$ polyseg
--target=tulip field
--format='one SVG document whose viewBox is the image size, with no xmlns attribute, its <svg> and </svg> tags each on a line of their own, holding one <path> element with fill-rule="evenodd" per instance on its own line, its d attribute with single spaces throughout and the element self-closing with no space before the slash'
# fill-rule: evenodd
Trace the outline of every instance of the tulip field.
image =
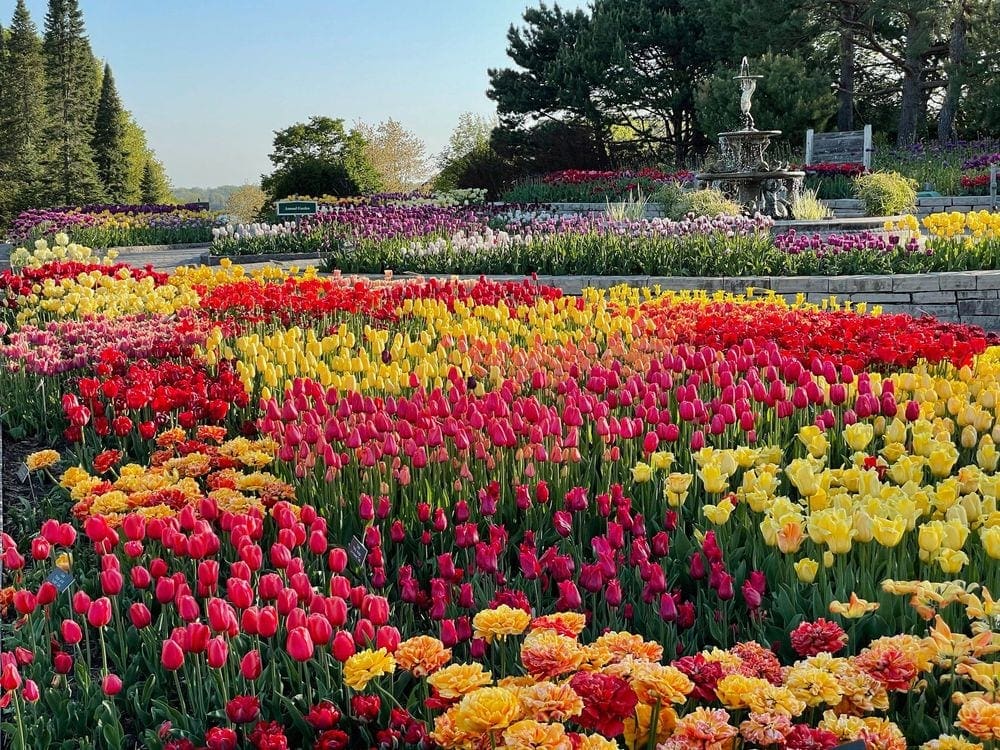
<svg viewBox="0 0 1000 750">
<path fill-rule="evenodd" d="M 5 747 L 249 750 L 383 748 L 622 750 L 826 750 L 857 739 L 869 750 L 994 750 L 1000 741 L 1000 419 L 1000 339 L 979 329 L 849 305 L 625 287 L 573 297 L 534 281 L 359 280 L 308 269 L 247 271 L 229 263 L 165 273 L 114 262 L 60 237 L 21 254 L 17 270 L 0 273 L 0 389 L 6 438 L 41 444 L 23 463 L 22 502 L 7 502 L 0 596 L 0 709 Z"/>
</svg>

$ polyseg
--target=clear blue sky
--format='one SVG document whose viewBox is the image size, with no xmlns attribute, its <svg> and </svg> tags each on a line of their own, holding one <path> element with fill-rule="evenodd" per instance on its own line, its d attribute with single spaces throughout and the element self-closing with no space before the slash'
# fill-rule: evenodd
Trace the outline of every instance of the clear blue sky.
<svg viewBox="0 0 1000 750">
<path fill-rule="evenodd" d="M 462 111 L 492 114 L 493 104 L 486 96 L 487 68 L 507 65 L 505 31 L 534 0 L 79 0 L 95 54 L 111 63 L 124 104 L 132 111 L 176 187 L 205 186 L 254 181 L 270 167 L 267 159 L 274 130 L 318 114 L 376 123 L 392 116 L 423 139 L 432 155 L 441 149 Z M 42 29 L 47 0 L 27 0 L 38 29 Z M 8 25 L 15 1 L 0 0 L 0 24 Z M 584 2 L 563 2 L 572 8 Z"/>
</svg>

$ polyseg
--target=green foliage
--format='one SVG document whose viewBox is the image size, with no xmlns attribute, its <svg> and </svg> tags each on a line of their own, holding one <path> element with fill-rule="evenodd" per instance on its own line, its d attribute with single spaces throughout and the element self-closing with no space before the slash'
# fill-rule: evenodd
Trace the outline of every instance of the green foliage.
<svg viewBox="0 0 1000 750">
<path fill-rule="evenodd" d="M 514 179 L 515 171 L 510 161 L 502 157 L 488 145 L 472 151 L 451 163 L 446 170 L 442 171 L 434 184 L 435 190 L 446 190 L 480 188 L 485 189 L 489 200 L 497 200 Z"/>
<path fill-rule="evenodd" d="M 126 146 L 126 117 L 121 104 L 114 81 L 110 65 L 105 65 L 100 98 L 98 102 L 94 128 L 94 137 L 92 143 L 98 175 L 103 185 L 107 199 L 115 203 L 125 203 L 128 199 L 129 156 Z"/>
<path fill-rule="evenodd" d="M 404 128 L 399 121 L 391 118 L 376 125 L 369 125 L 360 121 L 354 129 L 364 140 L 364 154 L 380 179 L 381 189 L 390 192 L 406 192 L 418 188 L 426 178 L 427 160 L 425 154 L 425 144 L 419 137 Z"/>
<path fill-rule="evenodd" d="M 0 66 L 0 151 L 0 226 L 5 218 L 36 203 L 41 189 L 43 138 L 46 123 L 44 65 L 41 41 L 23 0 L 18 0 L 5 46 L 6 52 Z"/>
<path fill-rule="evenodd" d="M 45 55 L 46 101 L 48 112 L 48 125 L 46 133 L 45 174 L 45 192 L 50 203 L 66 205 L 104 199 L 103 189 L 99 181 L 92 144 L 99 72 L 86 35 L 82 15 L 76 0 L 50 0 L 45 22 L 43 47 Z"/>
<path fill-rule="evenodd" d="M 192 187 L 186 188 L 176 187 L 172 188 L 171 201 L 180 204 L 199 202 L 208 202 L 211 210 L 223 210 L 232 194 L 246 186 L 236 185 L 223 185 L 216 187 Z"/>
<path fill-rule="evenodd" d="M 606 213 L 612 220 L 619 221 L 637 220 L 645 218 L 647 206 L 649 202 L 649 196 L 643 194 L 642 188 L 638 188 L 635 195 L 630 191 L 627 198 L 620 202 L 615 202 L 607 201 Z"/>
<path fill-rule="evenodd" d="M 849 199 L 854 197 L 854 191 L 853 178 L 840 174 L 835 175 L 808 175 L 805 179 L 805 188 L 814 192 L 820 199 Z"/>
<path fill-rule="evenodd" d="M 857 177 L 854 182 L 856 196 L 863 202 L 867 214 L 873 216 L 893 216 L 912 210 L 916 201 L 916 181 L 895 172 L 877 172 Z"/>
<path fill-rule="evenodd" d="M 275 170 L 261 179 L 261 186 L 274 200 L 293 195 L 331 195 L 340 196 L 377 191 L 381 186 L 379 176 L 365 154 L 366 142 L 362 134 L 355 129 L 349 133 L 345 130 L 343 120 L 314 115 L 306 123 L 297 123 L 275 132 L 272 152 L 269 156 Z"/>
<path fill-rule="evenodd" d="M 668 210 L 665 206 L 666 215 L 673 220 L 679 220 L 690 214 L 697 216 L 713 217 L 722 216 L 737 216 L 743 213 L 740 204 L 727 198 L 721 191 L 712 188 L 683 192 Z"/>
<path fill-rule="evenodd" d="M 467 112 L 460 115 L 458 123 L 452 133 L 446 146 L 437 159 L 438 172 L 432 180 L 432 188 L 439 191 L 451 190 L 459 187 L 459 182 L 468 173 L 474 162 L 488 156 L 491 150 L 490 136 L 495 124 L 495 120 Z"/>
<path fill-rule="evenodd" d="M 774 55 L 769 53 L 752 61 L 750 65 L 752 73 L 764 76 L 759 80 L 753 99 L 752 114 L 759 128 L 780 130 L 790 137 L 800 138 L 808 127 L 823 131 L 836 112 L 836 104 L 827 72 L 813 68 L 800 58 L 786 55 Z M 699 129 L 707 138 L 714 139 L 717 133 L 742 128 L 738 84 L 733 77 L 739 70 L 727 67 L 719 70 L 700 85 L 697 96 Z"/>
<path fill-rule="evenodd" d="M 654 192 L 650 198 L 651 202 L 658 204 L 661 208 L 665 216 L 683 216 L 689 208 L 689 202 L 688 191 L 685 191 L 679 184 L 672 182 L 668 182 L 663 185 Z"/>
<path fill-rule="evenodd" d="M 356 194 L 360 191 L 341 161 L 327 161 L 311 157 L 298 160 L 293 164 L 278 171 L 262 180 L 262 185 L 272 199 L 276 200 L 295 195 L 320 195 L 343 196 Z"/>
<path fill-rule="evenodd" d="M 818 197 L 816 192 L 811 190 L 805 190 L 792 207 L 792 212 L 795 219 L 800 220 L 821 220 L 831 218 L 832 212 Z"/>
<path fill-rule="evenodd" d="M 251 222 L 256 219 L 267 202 L 267 196 L 258 185 L 245 185 L 231 193 L 225 204 L 225 213 L 245 223 Z"/>
<path fill-rule="evenodd" d="M 150 157 L 145 164 L 140 187 L 140 202 L 145 203 L 162 203 L 170 200 L 171 194 L 170 187 L 163 172 L 162 166 L 154 159 Z"/>
</svg>

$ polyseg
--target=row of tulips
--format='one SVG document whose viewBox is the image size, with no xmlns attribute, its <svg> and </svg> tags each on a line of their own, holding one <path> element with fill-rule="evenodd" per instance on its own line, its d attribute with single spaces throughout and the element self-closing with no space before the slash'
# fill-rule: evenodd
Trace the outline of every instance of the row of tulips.
<svg viewBox="0 0 1000 750">
<path fill-rule="evenodd" d="M 66 434 L 68 449 L 30 455 L 31 484 L 48 486 L 53 517 L 21 538 L 2 537 L 0 712 L 14 747 L 284 748 L 289 747 L 624 748 L 824 748 L 861 738 L 869 748 L 967 750 L 1000 737 L 996 666 L 1000 539 L 997 503 L 999 351 L 990 337 L 970 327 L 764 298 L 622 289 L 570 299 L 536 283 L 368 282 L 273 270 L 250 275 L 230 265 L 161 275 L 98 265 L 75 269 L 58 260 L 10 277 L 3 382 L 54 394 L 50 428 Z"/>
<path fill-rule="evenodd" d="M 29 209 L 16 216 L 9 233 L 12 242 L 33 242 L 37 240 L 50 240 L 62 233 L 71 232 L 80 243 L 102 248 L 142 245 L 207 242 L 212 240 L 212 228 L 220 223 L 217 213 L 206 210 L 201 204 L 167 205 L 156 204 L 132 205 L 101 204 L 47 209 Z"/>
</svg>

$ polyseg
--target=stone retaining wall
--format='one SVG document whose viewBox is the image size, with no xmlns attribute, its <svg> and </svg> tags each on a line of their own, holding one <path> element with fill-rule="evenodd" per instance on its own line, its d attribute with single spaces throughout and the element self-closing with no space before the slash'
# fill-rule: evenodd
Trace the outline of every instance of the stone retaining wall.
<svg viewBox="0 0 1000 750">
<path fill-rule="evenodd" d="M 937 198 L 917 198 L 916 214 L 920 219 L 933 213 L 957 211 L 963 213 L 974 211 L 991 209 L 991 198 L 987 196 L 946 196 Z M 856 199 L 833 199 L 822 201 L 827 204 L 838 218 L 852 218 L 865 216 L 862 203 Z M 553 211 L 560 213 L 604 213 L 607 209 L 607 203 L 554 203 L 549 205 Z M 659 205 L 646 204 L 646 218 L 663 217 L 663 211 Z"/>
<path fill-rule="evenodd" d="M 802 293 L 809 302 L 820 303 L 834 295 L 838 301 L 865 302 L 870 305 L 880 305 L 885 313 L 907 313 L 915 316 L 930 315 L 945 321 L 978 325 L 988 330 L 1000 332 L 1000 271 L 972 271 L 965 272 L 870 276 L 800 277 L 668 277 L 646 276 L 538 276 L 538 283 L 562 288 L 567 294 L 580 294 L 585 287 L 606 288 L 622 284 L 637 286 L 659 286 L 663 289 L 722 291 L 733 293 L 745 293 L 749 287 L 776 292 L 791 300 Z M 491 276 L 498 280 L 523 280 L 522 276 Z M 479 277 L 469 276 L 461 278 L 474 279 Z"/>
</svg>

